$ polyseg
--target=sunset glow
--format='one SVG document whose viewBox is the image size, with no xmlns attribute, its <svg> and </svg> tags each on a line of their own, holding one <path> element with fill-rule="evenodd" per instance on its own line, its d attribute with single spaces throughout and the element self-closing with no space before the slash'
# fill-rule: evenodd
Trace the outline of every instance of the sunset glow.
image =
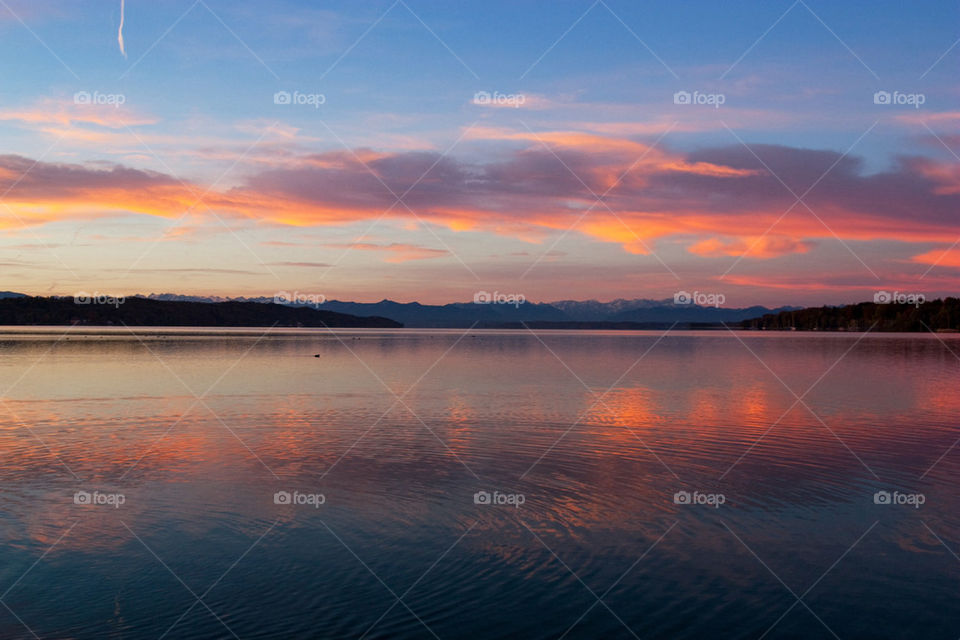
<svg viewBox="0 0 960 640">
<path fill-rule="evenodd" d="M 273 6 L 164 3 L 85 7 L 52 0 L 11 2 L 0 14 L 4 51 L 21 63 L 0 101 L 0 244 L 5 272 L 23 293 L 71 295 L 77 289 L 240 296 L 294 289 L 321 293 L 329 299 L 459 301 L 481 288 L 523 291 L 528 300 L 666 298 L 679 288 L 722 289 L 733 306 L 855 302 L 882 288 L 910 288 L 931 298 L 956 292 L 960 282 L 955 244 L 960 235 L 960 185 L 955 33 L 936 13 L 887 6 L 868 22 L 853 7 L 757 4 L 723 11 L 704 3 L 685 12 L 644 14 L 630 5 L 560 6 L 553 16 L 496 3 L 480 8 L 335 3 L 322 9 L 285 1 Z M 471 27 L 481 18 L 513 25 L 499 38 Z M 538 30 L 518 34 L 534 19 Z M 889 41 L 906 43 L 893 55 Z"/>
</svg>

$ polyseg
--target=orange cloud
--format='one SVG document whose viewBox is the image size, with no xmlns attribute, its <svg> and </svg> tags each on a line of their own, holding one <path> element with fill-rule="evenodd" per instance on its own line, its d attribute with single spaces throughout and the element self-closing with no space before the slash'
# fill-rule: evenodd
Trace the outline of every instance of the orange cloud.
<svg viewBox="0 0 960 640">
<path fill-rule="evenodd" d="M 919 173 L 935 184 L 934 193 L 941 195 L 951 195 L 960 194 L 960 166 L 955 164 L 951 165 L 947 165 L 930 162 L 917 162 L 917 169 Z"/>
<path fill-rule="evenodd" d="M 950 111 L 946 112 L 929 113 L 927 112 L 913 114 L 909 113 L 895 116 L 895 120 L 913 125 L 920 125 L 934 123 L 941 123 L 952 124 L 960 120 L 960 111 Z"/>
<path fill-rule="evenodd" d="M 952 246 L 946 249 L 935 249 L 912 257 L 911 261 L 921 264 L 947 267 L 960 268 L 960 247 Z"/>
<path fill-rule="evenodd" d="M 811 247 L 811 243 L 787 237 L 767 235 L 760 237 L 752 237 L 746 236 L 729 239 L 724 239 L 713 237 L 702 240 L 688 247 L 689 252 L 697 255 L 713 257 L 720 256 L 741 256 L 755 258 L 771 258 L 793 253 L 807 253 Z"/>
<path fill-rule="evenodd" d="M 401 243 L 392 243 L 388 245 L 382 245 L 370 243 L 333 243 L 322 245 L 329 248 L 338 248 L 348 250 L 375 251 L 386 252 L 391 254 L 383 260 L 390 263 L 402 263 L 407 261 L 428 259 L 447 256 L 449 251 L 441 249 L 436 249 Z"/>
<path fill-rule="evenodd" d="M 279 146 L 270 151 L 279 161 L 249 169 L 234 188 L 206 192 L 201 185 L 165 174 L 116 166 L 39 163 L 17 156 L 0 156 L 0 194 L 9 189 L 5 201 L 23 221 L 36 224 L 72 216 L 88 217 L 124 211 L 166 217 L 207 212 L 295 226 L 342 225 L 385 216 L 399 222 L 436 224 L 454 230 L 492 233 L 535 242 L 568 230 L 599 240 L 619 244 L 627 253 L 644 254 L 655 250 L 659 239 L 674 237 L 689 243 L 688 252 L 703 258 L 742 255 L 761 260 L 808 251 L 817 239 L 838 236 L 846 240 L 869 241 L 943 242 L 944 235 L 960 234 L 960 191 L 951 187 L 956 171 L 925 158 L 906 158 L 886 173 L 865 175 L 858 159 L 833 153 L 759 144 L 751 152 L 737 145 L 684 153 L 624 138 L 569 131 L 528 132 L 483 128 L 469 132 L 476 139 L 523 142 L 519 149 L 512 145 L 484 161 L 455 159 L 427 151 L 384 152 L 367 149 L 300 154 Z M 441 257 L 446 252 L 397 244 L 360 248 L 387 251 L 392 262 Z M 780 181 L 801 193 L 828 169 L 828 173 L 799 205 Z"/>
<path fill-rule="evenodd" d="M 160 121 L 154 117 L 141 114 L 124 104 L 117 106 L 109 104 L 79 104 L 73 99 L 53 99 L 47 98 L 29 107 L 0 110 L 0 120 L 15 121 L 29 125 L 40 125 L 43 130 L 63 131 L 75 126 L 94 125 L 111 129 L 119 129 L 130 126 L 155 124 Z"/>
</svg>

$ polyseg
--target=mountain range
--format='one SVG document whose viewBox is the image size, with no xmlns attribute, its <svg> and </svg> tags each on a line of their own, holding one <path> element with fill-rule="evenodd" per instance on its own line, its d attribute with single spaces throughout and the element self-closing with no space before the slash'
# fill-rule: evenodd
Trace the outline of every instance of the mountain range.
<svg viewBox="0 0 960 640">
<path fill-rule="evenodd" d="M 285 307 L 305 308 L 363 318 L 390 319 L 412 328 L 492 328 L 528 325 L 544 328 L 584 328 L 588 324 L 593 327 L 604 324 L 614 325 L 618 328 L 676 324 L 687 325 L 733 323 L 800 308 L 784 307 L 773 309 L 761 306 L 737 308 L 676 304 L 672 300 L 636 299 L 617 299 L 609 302 L 565 300 L 547 303 L 516 302 L 512 303 L 480 303 L 474 302 L 431 305 L 414 302 L 401 303 L 386 299 L 373 303 L 331 300 L 320 303 L 293 303 L 281 298 L 280 304 Z M 138 299 L 160 302 L 173 302 L 201 304 L 246 303 L 278 304 L 275 297 L 238 297 L 196 296 L 168 293 L 128 296 L 127 301 Z M 25 298 L 25 294 L 6 291 L 0 293 L 0 299 Z"/>
<path fill-rule="evenodd" d="M 53 325 L 60 326 L 79 325 L 102 326 L 239 327 L 337 327 L 360 328 L 401 328 L 402 324 L 390 319 L 379 317 L 361 317 L 325 310 L 243 301 L 206 302 L 156 300 L 141 296 L 115 298 L 107 296 L 48 297 L 12 296 L 0 297 L 0 325 Z"/>
<path fill-rule="evenodd" d="M 526 323 L 540 326 L 585 323 L 616 323 L 624 327 L 630 324 L 646 325 L 680 323 L 731 323 L 759 317 L 767 314 L 796 309 L 800 307 L 780 307 L 775 309 L 759 306 L 736 308 L 675 304 L 672 299 L 661 300 L 645 299 L 619 299 L 608 302 L 566 300 L 547 303 L 452 303 L 441 305 L 430 305 L 413 302 L 402 303 L 384 299 L 379 302 L 371 303 L 331 300 L 318 304 L 301 304 L 283 303 L 287 306 L 304 306 L 357 316 L 390 318 L 410 327 L 431 328 L 503 327 Z M 229 298 L 190 296 L 166 293 L 144 296 L 151 299 L 170 301 L 209 302 L 237 301 L 269 303 L 277 302 L 273 297 Z"/>
</svg>

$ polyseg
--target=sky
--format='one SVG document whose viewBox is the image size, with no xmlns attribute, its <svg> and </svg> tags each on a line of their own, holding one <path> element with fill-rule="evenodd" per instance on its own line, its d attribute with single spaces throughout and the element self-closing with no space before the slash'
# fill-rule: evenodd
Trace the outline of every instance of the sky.
<svg viewBox="0 0 960 640">
<path fill-rule="evenodd" d="M 555 2 L 334 2 L 218 0 L 0 0 L 0 289 L 39 295 L 174 293 L 253 297 L 288 292 L 340 300 L 470 301 L 478 290 L 522 295 L 529 301 L 670 297 L 679 291 L 723 294 L 725 307 L 835 304 L 871 300 L 879 290 L 936 297 L 960 292 L 960 6 L 955 2 L 630 2 L 615 0 Z"/>
</svg>

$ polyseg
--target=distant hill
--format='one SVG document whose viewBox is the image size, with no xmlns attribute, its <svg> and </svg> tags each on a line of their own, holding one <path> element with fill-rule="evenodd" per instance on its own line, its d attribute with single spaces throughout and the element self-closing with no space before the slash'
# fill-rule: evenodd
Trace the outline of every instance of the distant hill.
<svg viewBox="0 0 960 640">
<path fill-rule="evenodd" d="M 616 300 L 610 303 L 565 301 L 553 303 L 493 304 L 455 303 L 439 306 L 416 303 L 401 303 L 386 300 L 376 303 L 361 303 L 330 301 L 323 304 L 323 308 L 361 316 L 374 314 L 397 319 L 409 327 L 468 327 L 477 321 L 479 327 L 499 327 L 520 323 L 566 323 L 572 327 L 579 323 L 604 323 L 625 328 L 628 324 L 669 325 L 675 322 L 686 323 L 724 323 L 737 322 L 766 313 L 790 309 L 786 307 L 773 310 L 759 306 L 744 309 L 690 305 L 676 305 L 669 301 L 643 300 Z"/>
<path fill-rule="evenodd" d="M 497 304 L 453 303 L 442 305 L 428 305 L 417 302 L 401 303 L 386 299 L 375 303 L 361 303 L 348 301 L 330 300 L 316 306 L 300 305 L 364 317 L 378 316 L 394 319 L 408 327 L 427 328 L 467 328 L 475 325 L 479 328 L 497 328 L 536 323 L 563 323 L 571 328 L 591 326 L 595 327 L 624 328 L 640 324 L 651 327 L 668 326 L 672 324 L 735 323 L 767 313 L 800 308 L 784 307 L 774 309 L 758 306 L 745 308 L 705 307 L 692 304 L 674 304 L 673 299 L 618 299 L 610 302 L 566 300 L 548 303 Z M 172 301 L 221 302 L 227 299 L 216 297 L 186 296 L 168 293 L 148 295 L 150 299 Z M 273 297 L 234 298 L 233 300 L 247 302 L 274 303 Z"/>
<path fill-rule="evenodd" d="M 577 328 L 629 328 L 670 326 L 678 322 L 678 327 L 740 322 L 744 320 L 795 308 L 787 307 L 772 310 L 765 307 L 734 308 L 676 304 L 672 300 L 634 299 L 619 299 L 608 302 L 567 300 L 550 303 L 453 303 L 441 305 L 430 305 L 417 302 L 401 303 L 385 299 L 374 303 L 331 300 L 318 304 L 275 304 L 274 297 L 227 298 L 212 296 L 192 296 L 170 293 L 133 296 L 126 299 L 125 308 L 140 310 L 140 301 L 169 304 L 221 305 L 228 304 L 254 305 L 328 313 L 368 319 L 374 322 L 390 319 L 407 327 L 422 328 L 502 328 L 529 325 Z M 220 307 L 235 310 L 239 317 L 232 320 L 221 310 L 215 318 L 200 308 L 190 310 L 180 326 L 194 325 L 204 318 L 217 322 L 212 326 L 240 326 L 261 317 L 253 314 L 254 307 Z M 82 322 L 98 323 L 114 321 L 105 309 L 83 311 L 73 308 L 71 300 L 70 312 L 58 311 L 50 324 L 70 323 L 70 318 L 79 318 Z M 309 315 L 303 316 L 272 316 L 267 325 L 278 319 L 286 326 L 319 326 L 317 319 L 324 316 Z M 0 294 L 0 300 L 24 298 L 23 294 Z M 29 316 L 24 322 L 36 323 L 39 316 Z M 157 311 L 163 307 L 155 307 L 146 307 Z M 9 315 L 8 324 L 16 319 Z M 343 324 L 339 326 L 362 326 Z"/>
<path fill-rule="evenodd" d="M 0 291 L 0 299 L 14 298 L 18 298 L 27 297 L 26 294 L 19 293 L 6 291 Z"/>
<path fill-rule="evenodd" d="M 562 322 L 540 321 L 517 323 L 509 322 L 489 327 L 503 329 L 572 330 L 665 330 L 669 329 L 680 330 L 724 330 L 724 325 L 720 323 L 670 322 L 621 322 L 599 321 L 570 321 Z"/>
<path fill-rule="evenodd" d="M 380 315 L 396 319 L 409 327 L 436 328 L 466 328 L 475 324 L 479 327 L 489 327 L 509 322 L 546 321 L 566 319 L 560 311 L 549 305 L 541 303 L 501 304 L 454 303 L 443 305 L 424 305 L 416 302 L 408 303 L 399 303 L 387 300 L 376 303 L 364 303 L 334 301 L 323 303 L 322 308 L 360 316 Z"/>
<path fill-rule="evenodd" d="M 708 323 L 735 323 L 767 313 L 776 313 L 791 309 L 791 307 L 784 307 L 772 310 L 761 306 L 756 306 L 745 308 L 705 307 L 693 305 L 671 305 L 665 306 L 659 306 L 626 310 L 613 315 L 607 320 L 615 322 L 633 322 L 658 323 L 675 322 Z"/>
<path fill-rule="evenodd" d="M 400 328 L 403 324 L 383 317 L 359 317 L 326 310 L 249 302 L 234 301 L 214 303 L 153 300 L 141 297 L 120 299 L 112 303 L 98 303 L 78 304 L 73 298 L 55 297 L 11 297 L 0 299 L 0 325 L 75 325 L 185 326 L 234 327 L 309 327 Z"/>
<path fill-rule="evenodd" d="M 891 332 L 960 331 L 960 298 L 947 298 L 922 303 L 918 305 L 865 303 L 835 307 L 828 306 L 786 311 L 762 316 L 742 322 L 742 328 L 772 330 L 835 331 L 864 331 L 869 330 Z"/>
<path fill-rule="evenodd" d="M 641 299 L 617 299 L 610 302 L 601 302 L 594 300 L 581 301 L 565 300 L 548 303 L 563 312 L 569 320 L 578 321 L 605 321 L 617 314 L 633 310 L 675 306 L 672 299 L 663 300 Z"/>
</svg>

